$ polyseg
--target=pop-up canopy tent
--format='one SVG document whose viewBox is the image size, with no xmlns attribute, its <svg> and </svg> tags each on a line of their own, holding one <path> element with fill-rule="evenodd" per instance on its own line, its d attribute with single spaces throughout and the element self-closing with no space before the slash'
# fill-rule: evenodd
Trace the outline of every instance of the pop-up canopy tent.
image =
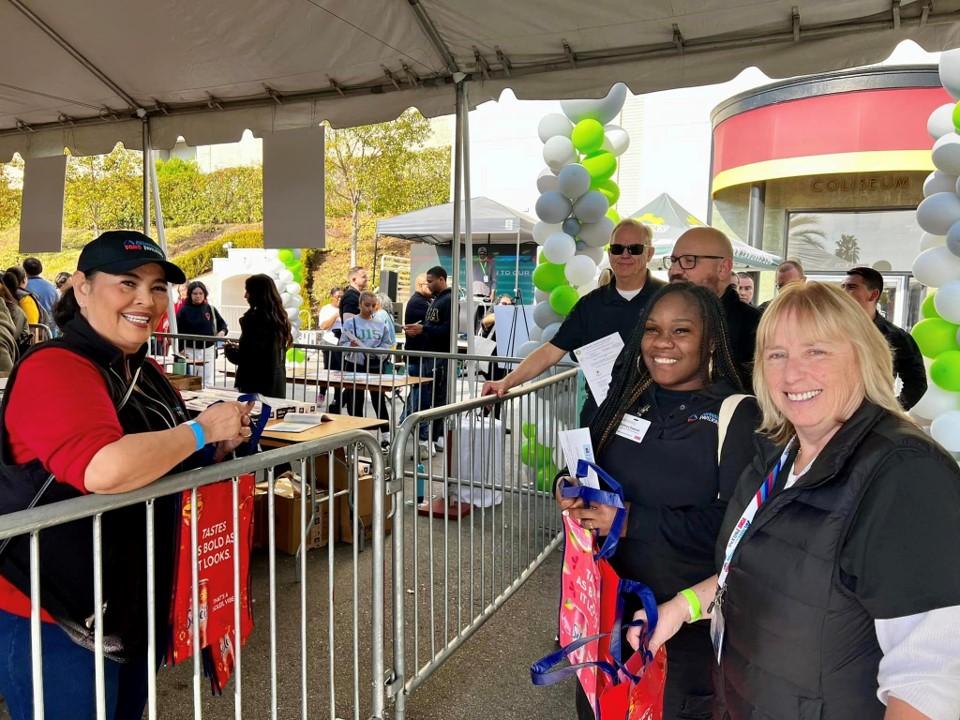
<svg viewBox="0 0 960 720">
<path fill-rule="evenodd" d="M 574 0 L 556 0 L 548 4 L 505 0 L 309 0 L 166 0 L 156 3 L 103 0 L 93 3 L 65 3 L 58 0 L 8 0 L 0 5 L 4 41 L 0 46 L 0 161 L 18 152 L 28 159 L 62 154 L 65 147 L 77 154 L 103 153 L 121 141 L 129 148 L 171 147 L 181 135 L 190 145 L 235 141 L 246 128 L 257 134 L 311 127 L 324 120 L 340 127 L 388 120 L 412 105 L 428 116 L 457 111 L 453 227 L 460 227 L 461 197 L 469 197 L 468 109 L 472 103 L 495 98 L 508 86 L 523 99 L 598 97 L 616 81 L 624 81 L 634 93 L 720 82 L 753 65 L 775 78 L 877 63 L 908 38 L 933 51 L 960 46 L 960 0 L 740 0 L 610 0 L 589 6 Z M 467 252 L 472 254 L 471 213 L 467 204 L 463 226 Z M 149 204 L 148 173 L 144 173 L 144 206 Z"/>
<path fill-rule="evenodd" d="M 519 244 L 533 241 L 532 229 L 535 222 L 532 218 L 486 197 L 475 197 L 470 200 L 473 235 L 486 235 L 488 244 Z M 439 245 L 451 243 L 454 236 L 453 223 L 453 202 L 426 208 L 378 221 L 376 227 L 377 234 Z"/>
<path fill-rule="evenodd" d="M 659 259 L 670 254 L 677 239 L 682 233 L 693 227 L 705 225 L 701 221 L 683 207 L 667 193 L 663 193 L 630 216 L 649 226 L 653 233 L 655 251 L 654 258 Z M 732 238 L 734 268 L 741 269 L 770 270 L 776 268 L 781 261 L 780 257 L 750 246 L 736 238 Z"/>
</svg>

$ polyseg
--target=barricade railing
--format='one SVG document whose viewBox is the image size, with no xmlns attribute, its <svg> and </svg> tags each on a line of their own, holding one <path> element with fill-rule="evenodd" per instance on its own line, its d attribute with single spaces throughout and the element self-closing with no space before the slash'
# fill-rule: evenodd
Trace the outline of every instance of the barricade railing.
<svg viewBox="0 0 960 720">
<path fill-rule="evenodd" d="M 156 719 L 164 698 L 163 717 L 266 717 L 383 718 L 385 691 L 384 632 L 384 550 L 385 478 L 381 449 L 373 434 L 352 431 L 162 478 L 138 490 L 118 495 L 89 495 L 0 516 L 0 541 L 20 536 L 29 538 L 30 626 L 34 719 L 44 718 L 43 649 L 40 612 L 44 604 L 39 581 L 42 566 L 41 537 L 52 528 L 79 521 L 90 523 L 93 561 L 93 616 L 96 717 L 106 719 L 105 663 L 104 628 L 104 580 L 112 573 L 144 571 L 146 587 L 147 659 L 164 655 L 169 638 L 157 634 L 157 599 L 166 597 L 166 581 L 157 575 L 159 550 L 165 552 L 163 527 L 179 538 L 180 517 L 191 519 L 190 551 L 192 612 L 192 713 L 179 688 L 188 687 L 189 660 L 162 672 L 158 689 L 157 664 L 146 662 L 148 718 Z M 234 628 L 227 636 L 226 652 L 234 655 L 235 671 L 223 698 L 203 693 L 200 641 L 210 602 L 233 602 Z M 239 498 L 240 477 L 253 472 L 264 497 L 254 500 L 254 531 L 265 518 L 267 558 L 256 552 L 250 560 L 250 589 L 255 625 L 245 648 L 240 641 L 240 596 L 249 589 L 241 586 L 240 556 L 251 548 L 241 546 Z M 142 506 L 146 554 L 143 568 L 104 567 L 103 526 L 110 513 Z M 209 536 L 197 538 L 198 489 L 226 480 L 231 481 L 233 517 L 214 543 Z M 198 563 L 232 561 L 232 596 L 209 599 L 199 592 Z M 294 567 L 292 559 L 277 558 L 283 516 L 303 552 L 311 545 L 325 546 L 326 553 L 312 552 Z M 284 467 L 293 469 L 293 485 L 300 484 L 299 502 L 283 503 L 288 512 L 282 515 L 278 484 Z M 190 501 L 171 516 L 169 498 L 176 498 L 188 490 Z M 373 551 L 360 554 L 357 538 L 369 530 Z M 340 533 L 352 537 L 352 549 L 334 545 Z M 366 497 L 368 517 L 361 518 L 361 496 Z M 254 604 L 268 594 L 268 606 Z"/>
<path fill-rule="evenodd" d="M 301 408 L 321 412 L 344 413 L 381 421 L 381 426 L 369 428 L 377 433 L 385 450 L 405 417 L 411 413 L 479 397 L 485 381 L 501 379 L 523 359 L 518 358 L 375 348 L 360 348 L 331 345 L 297 343 L 291 347 L 293 359 L 285 364 L 285 398 L 301 404 Z M 203 388 L 234 389 L 237 369 L 222 348 L 230 339 L 191 335 L 155 334 L 153 342 L 154 357 L 171 373 L 201 376 Z M 550 377 L 572 365 L 566 361 L 545 373 Z M 450 397 L 448 380 L 452 376 L 454 393 Z M 263 392 L 261 388 L 240 388 L 245 391 Z"/>
<path fill-rule="evenodd" d="M 399 426 L 392 449 L 392 479 L 388 489 L 393 498 L 392 582 L 393 673 L 386 690 L 395 703 L 395 717 L 403 720 L 409 696 L 521 586 L 560 543 L 562 526 L 551 489 L 560 464 L 558 432 L 576 427 L 576 370 L 568 369 L 555 375 L 511 390 L 501 400 L 491 397 L 469 399 L 412 414 Z M 448 452 L 444 455 L 432 455 L 433 439 L 446 436 Z"/>
</svg>

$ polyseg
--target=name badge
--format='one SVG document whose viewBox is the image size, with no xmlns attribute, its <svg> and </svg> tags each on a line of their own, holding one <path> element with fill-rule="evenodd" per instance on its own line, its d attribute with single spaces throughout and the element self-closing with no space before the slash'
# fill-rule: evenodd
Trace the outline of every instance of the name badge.
<svg viewBox="0 0 960 720">
<path fill-rule="evenodd" d="M 629 414 L 624 414 L 622 421 L 616 432 L 616 435 L 637 443 L 641 443 L 652 422 L 638 416 Z"/>
<path fill-rule="evenodd" d="M 712 612 L 710 633 L 715 656 L 718 664 L 720 663 L 721 659 L 725 628 L 725 624 L 723 614 L 719 605 L 716 605 Z"/>
</svg>

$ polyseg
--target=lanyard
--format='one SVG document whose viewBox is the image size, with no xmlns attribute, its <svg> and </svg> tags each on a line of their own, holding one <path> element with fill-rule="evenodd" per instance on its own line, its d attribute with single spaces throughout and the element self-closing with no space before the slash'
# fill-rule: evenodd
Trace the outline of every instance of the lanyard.
<svg viewBox="0 0 960 720">
<path fill-rule="evenodd" d="M 770 497 L 773 493 L 777 478 L 785 463 L 793 443 L 788 443 L 780 458 L 756 492 L 735 526 L 727 542 L 723 564 L 718 577 L 718 591 L 724 588 L 729 571 L 731 561 L 740 543 L 753 522 L 759 509 Z"/>
</svg>

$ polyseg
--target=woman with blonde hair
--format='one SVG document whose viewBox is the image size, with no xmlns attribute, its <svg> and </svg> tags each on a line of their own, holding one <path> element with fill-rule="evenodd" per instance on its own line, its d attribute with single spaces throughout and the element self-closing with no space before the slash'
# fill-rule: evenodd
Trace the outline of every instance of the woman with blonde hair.
<svg viewBox="0 0 960 720">
<path fill-rule="evenodd" d="M 655 649 L 686 623 L 710 616 L 713 641 L 720 664 L 726 716 L 734 720 L 750 718 L 888 718 L 958 718 L 960 704 L 960 566 L 954 552 L 960 544 L 960 472 L 954 459 L 920 430 L 901 409 L 893 390 L 891 352 L 882 335 L 854 301 L 836 286 L 815 282 L 787 285 L 766 310 L 758 330 L 753 381 L 763 416 L 761 428 L 776 447 L 759 455 L 741 477 L 721 527 L 716 554 L 717 574 L 696 585 L 693 597 L 676 597 L 664 603 L 650 649 Z M 627 638 L 636 645 L 636 631 Z"/>
</svg>

